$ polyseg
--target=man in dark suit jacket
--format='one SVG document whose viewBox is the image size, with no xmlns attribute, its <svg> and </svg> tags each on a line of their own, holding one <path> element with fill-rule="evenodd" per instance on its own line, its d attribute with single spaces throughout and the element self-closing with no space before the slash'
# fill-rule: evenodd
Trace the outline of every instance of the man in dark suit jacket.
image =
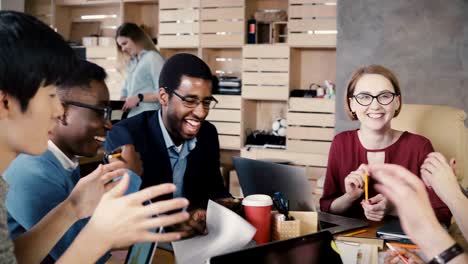
<svg viewBox="0 0 468 264">
<path fill-rule="evenodd" d="M 111 150 L 125 144 L 133 144 L 141 156 L 144 170 L 142 177 L 142 188 L 163 183 L 173 182 L 177 187 L 174 197 L 186 197 L 190 202 L 190 211 L 192 216 L 185 226 L 180 227 L 181 231 L 185 231 L 187 237 L 196 233 L 206 233 L 205 219 L 206 215 L 205 209 L 208 199 L 219 199 L 223 202 L 230 203 L 234 200 L 224 186 L 220 170 L 220 160 L 218 134 L 215 127 L 205 119 L 210 110 L 217 102 L 212 93 L 214 79 L 208 66 L 199 58 L 190 54 L 177 54 L 169 59 L 163 67 L 159 80 L 159 97 L 161 109 L 157 111 L 148 111 L 117 123 L 107 135 L 106 149 Z"/>
</svg>

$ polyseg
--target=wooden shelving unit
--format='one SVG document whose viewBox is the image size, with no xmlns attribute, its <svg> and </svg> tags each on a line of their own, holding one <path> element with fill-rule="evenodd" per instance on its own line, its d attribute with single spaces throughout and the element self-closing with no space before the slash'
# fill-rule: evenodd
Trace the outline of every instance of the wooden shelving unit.
<svg viewBox="0 0 468 264">
<path fill-rule="evenodd" d="M 200 0 L 180 0 L 176 1 L 170 0 L 159 0 L 159 34 L 158 43 L 160 48 L 188 48 L 186 47 L 198 48 L 200 40 L 199 39 L 199 32 L 200 24 L 199 26 L 200 8 L 199 10 Z"/>
<path fill-rule="evenodd" d="M 211 110 L 207 119 L 216 126 L 219 136 L 220 146 L 222 149 L 233 150 L 239 150 L 241 143 L 241 136 L 242 132 L 241 125 L 241 100 L 239 96 L 227 95 L 215 95 L 218 101 L 217 107 Z"/>
<path fill-rule="evenodd" d="M 200 0 L 200 46 L 205 47 L 239 47 L 243 45 L 245 37 L 245 11 L 245 0 Z"/>
<path fill-rule="evenodd" d="M 334 117 L 335 107 L 335 101 L 327 99 L 301 98 L 291 98 L 289 101 L 289 107 L 287 117 L 288 122 L 287 149 L 293 151 L 320 154 L 327 156 L 330 148 L 331 142 L 334 136 L 335 116 Z"/>
<path fill-rule="evenodd" d="M 210 67 L 213 73 L 214 74 L 219 77 L 224 76 L 229 76 L 242 77 L 242 62 L 243 64 L 242 55 L 242 47 L 236 47 L 234 48 L 201 48 L 201 52 L 202 58 Z"/>
<path fill-rule="evenodd" d="M 35 1 L 25 1 L 25 13 L 31 14 L 39 19 L 43 22 L 48 25 L 52 25 L 53 23 L 53 5 L 52 0 L 37 0 Z"/>
<path fill-rule="evenodd" d="M 242 80 L 243 80 L 242 95 L 243 99 L 268 100 L 278 100 L 287 101 L 289 97 L 290 62 L 290 48 L 286 45 L 263 45 L 247 45 L 243 47 Z"/>
<path fill-rule="evenodd" d="M 289 0 L 289 25 L 288 23 L 289 44 L 294 47 L 296 46 L 303 47 L 336 47 L 336 0 Z"/>
</svg>

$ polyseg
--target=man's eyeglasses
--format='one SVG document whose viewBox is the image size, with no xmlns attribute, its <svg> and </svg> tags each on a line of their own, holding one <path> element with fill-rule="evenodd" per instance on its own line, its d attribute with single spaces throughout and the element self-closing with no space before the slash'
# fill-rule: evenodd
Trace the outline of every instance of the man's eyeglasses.
<svg viewBox="0 0 468 264">
<path fill-rule="evenodd" d="M 375 96 L 365 93 L 360 93 L 352 96 L 350 97 L 355 99 L 357 103 L 363 106 L 370 106 L 375 98 L 379 104 L 383 105 L 387 105 L 391 103 L 394 99 L 396 95 L 396 93 L 389 92 L 385 92 Z"/>
<path fill-rule="evenodd" d="M 112 112 L 112 108 L 109 106 L 105 107 L 101 107 L 84 103 L 73 101 L 64 101 L 63 103 L 67 105 L 73 105 L 79 107 L 90 109 L 102 115 L 103 120 L 105 121 L 109 121 L 111 120 Z"/>
<path fill-rule="evenodd" d="M 201 103 L 204 109 L 211 109 L 215 107 L 218 102 L 214 97 L 210 97 L 206 99 L 202 100 L 199 99 L 194 97 L 188 96 L 182 96 L 176 92 L 174 90 L 173 92 L 174 94 L 182 100 L 184 105 L 189 108 L 194 108 L 198 106 Z"/>
</svg>

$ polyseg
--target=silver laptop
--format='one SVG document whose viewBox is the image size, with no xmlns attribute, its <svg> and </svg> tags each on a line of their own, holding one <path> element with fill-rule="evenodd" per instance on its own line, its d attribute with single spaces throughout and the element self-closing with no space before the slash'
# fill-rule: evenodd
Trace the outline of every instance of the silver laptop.
<svg viewBox="0 0 468 264">
<path fill-rule="evenodd" d="M 287 165 L 264 161 L 248 159 L 239 157 L 232 157 L 242 191 L 245 196 L 253 194 L 265 194 L 271 196 L 276 192 L 281 192 L 285 198 L 289 200 L 289 207 L 291 211 L 317 211 L 314 204 L 311 187 L 307 176 L 305 167 Z M 326 230 L 334 234 L 368 226 L 367 222 L 363 220 L 350 218 L 321 212 L 318 212 L 319 221 L 318 226 L 321 231 Z"/>
<path fill-rule="evenodd" d="M 242 191 L 245 197 L 252 194 L 265 194 L 271 196 L 276 192 L 281 192 L 285 198 L 289 200 L 289 207 L 291 211 L 315 211 L 315 206 L 313 201 L 311 185 L 306 175 L 306 167 L 284 165 L 271 162 L 255 160 L 238 157 L 232 157 Z"/>
</svg>

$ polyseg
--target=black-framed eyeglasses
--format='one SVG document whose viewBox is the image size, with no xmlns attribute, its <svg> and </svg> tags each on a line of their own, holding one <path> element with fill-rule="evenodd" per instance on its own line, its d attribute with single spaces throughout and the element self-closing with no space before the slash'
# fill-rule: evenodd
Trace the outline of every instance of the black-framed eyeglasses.
<svg viewBox="0 0 468 264">
<path fill-rule="evenodd" d="M 208 99 L 201 100 L 197 98 L 189 96 L 183 96 L 174 91 L 173 92 L 174 94 L 182 100 L 184 105 L 189 108 L 194 108 L 198 106 L 201 103 L 204 109 L 211 109 L 215 107 L 218 102 L 215 98 L 211 96 L 212 97 L 206 98 Z"/>
<path fill-rule="evenodd" d="M 392 92 L 385 92 L 374 96 L 367 93 L 360 93 L 352 96 L 350 97 L 355 99 L 357 103 L 363 106 L 370 106 L 375 98 L 379 104 L 383 105 L 387 105 L 391 103 L 394 99 L 397 94 Z"/>
<path fill-rule="evenodd" d="M 108 121 L 112 120 L 111 119 L 112 113 L 112 108 L 109 106 L 105 107 L 101 107 L 84 103 L 80 102 L 72 101 L 64 101 L 63 103 L 67 105 L 71 105 L 84 108 L 90 109 L 102 115 L 103 120 Z"/>
</svg>

